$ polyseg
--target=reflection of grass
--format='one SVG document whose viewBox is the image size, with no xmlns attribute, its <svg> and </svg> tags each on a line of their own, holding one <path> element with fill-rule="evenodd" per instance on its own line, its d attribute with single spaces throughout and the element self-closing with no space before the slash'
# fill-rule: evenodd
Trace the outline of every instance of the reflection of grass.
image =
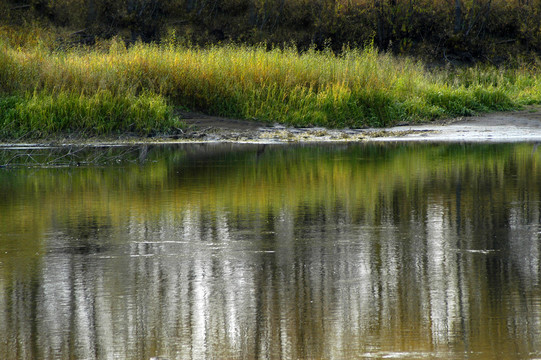
<svg viewBox="0 0 541 360">
<path fill-rule="evenodd" d="M 90 99 L 103 91 L 115 102 L 132 101 L 137 97 L 144 96 L 141 101 L 156 104 L 143 117 L 165 128 L 169 127 L 170 112 L 164 117 L 164 98 L 170 103 L 219 115 L 248 118 L 299 125 L 313 124 L 334 127 L 374 125 L 379 126 L 390 125 L 402 120 L 425 120 L 443 116 L 467 115 L 479 111 L 508 109 L 523 103 L 532 103 L 541 101 L 540 82 L 536 73 L 520 70 L 508 70 L 478 67 L 459 71 L 428 72 L 420 63 L 379 53 L 372 48 L 362 50 L 346 50 L 340 55 L 312 50 L 301 54 L 294 48 L 268 50 L 264 47 L 229 46 L 211 47 L 207 49 L 188 48 L 166 43 L 159 45 L 136 44 L 128 48 L 118 41 L 102 43 L 91 49 L 81 48 L 53 52 L 41 41 L 17 48 L 6 41 L 0 41 L 0 92 L 22 95 L 35 92 L 49 94 L 83 94 L 78 98 Z M 116 108 L 131 117 L 129 108 L 125 106 Z M 55 104 L 61 113 L 66 105 L 60 102 Z M 123 124 L 99 126 L 123 129 Z M 36 101 L 42 101 L 50 95 L 40 95 Z M 63 128 L 55 124 L 51 129 Z M 147 129 L 148 125 L 141 125 L 140 129 Z M 117 123 L 117 117 L 108 120 Z"/>
<path fill-rule="evenodd" d="M 253 211 L 278 210 L 284 207 L 295 209 L 301 206 L 314 210 L 322 206 L 327 207 L 342 203 L 353 213 L 362 212 L 369 218 L 378 213 L 377 209 L 392 204 L 397 193 L 402 201 L 410 197 L 424 197 L 423 190 L 436 184 L 443 191 L 454 192 L 453 186 L 461 176 L 468 182 L 486 181 L 490 183 L 498 181 L 509 188 L 509 194 L 516 190 L 511 178 L 506 178 L 509 166 L 515 166 L 518 174 L 525 175 L 523 181 L 534 178 L 541 170 L 535 158 L 531 158 L 531 145 L 515 146 L 408 146 L 377 146 L 349 146 L 339 151 L 331 147 L 305 147 L 294 150 L 280 149 L 264 154 L 258 158 L 254 156 L 240 159 L 230 158 L 233 164 L 240 163 L 244 166 L 197 168 L 192 169 L 180 168 L 188 179 L 194 179 L 193 183 L 184 181 L 184 186 L 202 186 L 206 190 L 194 196 L 183 195 L 182 204 L 211 204 L 219 208 L 233 208 L 242 213 Z M 395 205 L 411 208 L 416 206 L 407 200 Z M 526 171 L 531 171 L 531 175 L 527 178 Z"/>
<path fill-rule="evenodd" d="M 35 216 L 36 212 L 55 215 L 55 222 L 70 218 L 75 213 L 101 218 L 106 215 L 109 224 L 118 225 L 128 216 L 144 220 L 157 219 L 163 216 L 180 216 L 187 209 L 211 211 L 225 210 L 238 215 L 277 213 L 284 208 L 294 212 L 301 207 L 306 211 L 331 210 L 337 206 L 343 207 L 353 217 L 361 216 L 368 221 L 375 221 L 384 214 L 381 209 L 397 209 L 401 214 L 424 213 L 429 202 L 441 197 L 454 196 L 458 180 L 462 182 L 464 219 L 481 206 L 499 206 L 521 196 L 521 187 L 527 188 L 531 199 L 540 197 L 537 185 L 541 170 L 537 155 L 532 157 L 532 145 L 478 146 L 430 146 L 409 147 L 351 146 L 339 150 L 329 147 L 271 148 L 258 156 L 254 150 L 219 155 L 219 166 L 202 166 L 198 161 L 192 168 L 184 157 L 171 161 L 179 152 L 164 150 L 150 151 L 147 165 L 134 164 L 106 168 L 90 167 L 84 168 L 15 170 L 0 172 L 0 196 L 3 200 L 0 205 L 0 226 L 7 231 L 15 224 L 36 223 L 36 228 L 45 229 L 52 220 L 50 216 Z M 453 207 L 455 203 L 451 201 L 444 206 Z M 135 153 L 130 153 L 131 158 L 137 157 Z"/>
<path fill-rule="evenodd" d="M 128 160 L 114 165 L 49 168 L 16 168 L 0 171 L 0 244 L 5 247 L 31 249 L 40 252 L 45 234 L 55 230 L 77 231 L 77 219 L 94 219 L 96 228 L 109 227 L 112 241 L 124 242 L 130 223 L 181 226 L 185 216 L 204 217 L 205 226 L 225 214 L 232 223 L 257 218 L 263 220 L 285 213 L 299 219 L 315 216 L 344 217 L 344 221 L 374 225 L 387 221 L 425 221 L 431 205 L 435 203 L 442 206 L 448 214 L 460 213 L 462 219 L 477 219 L 481 210 L 497 218 L 509 210 L 510 203 L 523 201 L 525 191 L 532 202 L 539 201 L 541 170 L 538 153 L 532 154 L 532 144 L 494 146 L 380 145 L 328 147 L 324 146 L 267 148 L 259 155 L 256 149 L 226 153 L 223 148 L 214 149 L 207 159 L 192 160 L 176 148 L 150 148 L 145 165 L 137 161 L 145 150 L 108 149 L 105 158 L 116 158 L 119 151 L 125 153 Z M 459 186 L 462 193 L 459 210 L 455 196 Z M 87 154 L 91 159 L 97 156 L 93 150 Z M 486 221 L 498 221 L 488 217 Z"/>
</svg>

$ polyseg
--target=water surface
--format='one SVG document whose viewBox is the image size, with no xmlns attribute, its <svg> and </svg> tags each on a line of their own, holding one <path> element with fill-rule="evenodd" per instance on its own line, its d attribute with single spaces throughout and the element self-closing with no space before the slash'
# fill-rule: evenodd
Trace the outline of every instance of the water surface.
<svg viewBox="0 0 541 360">
<path fill-rule="evenodd" d="M 0 359 L 149 359 L 157 355 L 169 359 L 327 359 L 362 358 L 520 359 L 541 357 L 541 290 L 540 286 L 541 220 L 541 151 L 533 144 L 503 145 L 439 145 L 431 144 L 290 146 L 207 144 L 199 145 L 29 150 L 0 150 L 0 176 Z"/>
</svg>

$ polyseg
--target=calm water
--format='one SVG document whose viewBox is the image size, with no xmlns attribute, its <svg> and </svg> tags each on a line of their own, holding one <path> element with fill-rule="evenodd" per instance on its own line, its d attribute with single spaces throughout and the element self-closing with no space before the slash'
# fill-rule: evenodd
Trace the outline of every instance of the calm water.
<svg viewBox="0 0 541 360">
<path fill-rule="evenodd" d="M 0 150 L 0 162 L 14 165 L 0 169 L 0 359 L 149 359 L 157 355 L 169 359 L 316 359 L 375 358 L 510 359 L 541 358 L 541 150 L 534 145 L 398 145 L 273 146 L 193 145 L 189 146 L 27 151 Z"/>
</svg>

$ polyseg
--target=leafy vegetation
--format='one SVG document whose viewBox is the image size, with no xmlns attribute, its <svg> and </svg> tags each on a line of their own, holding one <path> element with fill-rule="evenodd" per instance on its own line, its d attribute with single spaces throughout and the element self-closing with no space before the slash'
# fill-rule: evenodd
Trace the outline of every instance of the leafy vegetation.
<svg viewBox="0 0 541 360">
<path fill-rule="evenodd" d="M 470 62 L 489 59 L 498 64 L 514 56 L 535 53 L 541 51 L 541 0 L 122 0 L 3 0 L 0 5 L 0 22 L 14 26 L 37 24 L 41 27 L 61 29 L 55 36 L 63 46 L 75 43 L 93 44 L 96 38 L 108 38 L 118 36 L 131 43 L 139 39 L 145 42 L 158 41 L 174 32 L 184 41 L 201 45 L 220 42 L 255 45 L 263 41 L 272 44 L 295 43 L 302 51 L 314 44 L 320 49 L 330 46 L 337 52 L 345 45 L 362 46 L 373 41 L 380 50 L 391 50 L 396 54 L 420 55 L 433 61 Z"/>
<path fill-rule="evenodd" d="M 65 92 L 57 94 L 36 93 L 31 95 L 0 98 L 0 137 L 10 138 L 15 137 L 31 137 L 38 138 L 55 135 L 61 133 L 76 133 L 80 135 L 106 135 L 130 132 L 140 135 L 146 135 L 161 131 L 167 132 L 181 125 L 172 115 L 172 110 L 161 97 L 144 94 L 139 96 L 115 96 L 107 91 L 102 91 L 90 96 L 86 96 Z"/>
<path fill-rule="evenodd" d="M 95 134 L 128 131 L 144 134 L 166 131 L 179 126 L 173 118 L 170 104 L 217 115 L 305 126 L 310 125 L 337 127 L 386 126 L 402 121 L 424 121 L 436 118 L 468 115 L 483 111 L 502 110 L 541 101 L 541 84 L 538 73 L 523 67 L 509 69 L 479 66 L 456 70 L 427 70 L 423 64 L 406 57 L 397 57 L 368 46 L 363 50 L 344 48 L 340 55 L 329 50 L 319 51 L 313 48 L 302 53 L 294 46 L 269 49 L 265 46 L 223 45 L 202 48 L 180 45 L 173 38 L 158 44 L 136 43 L 128 47 L 120 40 L 103 41 L 94 46 L 54 50 L 43 40 L 16 44 L 8 36 L 0 45 L 0 92 L 4 94 L 2 118 L 4 137 L 17 136 L 27 133 L 44 136 L 61 131 L 83 130 Z"/>
</svg>

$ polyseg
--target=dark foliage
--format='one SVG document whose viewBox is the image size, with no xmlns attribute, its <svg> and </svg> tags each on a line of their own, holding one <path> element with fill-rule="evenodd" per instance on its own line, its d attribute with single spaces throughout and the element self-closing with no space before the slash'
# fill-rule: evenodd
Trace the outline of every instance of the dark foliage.
<svg viewBox="0 0 541 360">
<path fill-rule="evenodd" d="M 95 38 L 122 37 L 128 42 L 139 40 L 147 42 L 160 40 L 175 33 L 177 39 L 194 44 L 225 42 L 239 42 L 251 44 L 264 42 L 276 45 L 293 42 L 301 49 L 314 45 L 318 48 L 329 47 L 339 52 L 344 45 L 357 46 L 373 43 L 381 49 L 400 54 L 417 55 L 431 60 L 458 63 L 484 61 L 499 63 L 513 56 L 538 54 L 541 49 L 541 0 L 301 0 L 52 0 L 4 0 L 0 6 L 0 24 L 23 25 L 36 21 L 45 26 L 55 26 L 69 29 L 64 42 L 92 44 Z"/>
</svg>

